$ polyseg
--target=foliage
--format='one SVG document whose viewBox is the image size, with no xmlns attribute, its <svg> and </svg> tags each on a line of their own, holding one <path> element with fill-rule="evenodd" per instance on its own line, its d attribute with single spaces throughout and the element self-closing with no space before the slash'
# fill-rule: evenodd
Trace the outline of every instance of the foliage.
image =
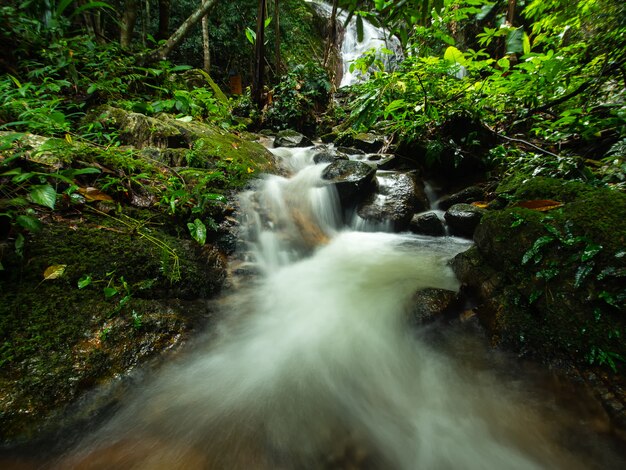
<svg viewBox="0 0 626 470">
<path fill-rule="evenodd" d="M 288 128 L 304 130 L 315 126 L 311 120 L 315 112 L 320 112 L 324 110 L 329 101 L 331 85 L 327 72 L 320 66 L 313 62 L 309 62 L 303 65 L 298 65 L 285 75 L 272 91 L 272 101 L 265 112 L 263 117 L 265 122 L 277 129 L 284 129 Z"/>
</svg>

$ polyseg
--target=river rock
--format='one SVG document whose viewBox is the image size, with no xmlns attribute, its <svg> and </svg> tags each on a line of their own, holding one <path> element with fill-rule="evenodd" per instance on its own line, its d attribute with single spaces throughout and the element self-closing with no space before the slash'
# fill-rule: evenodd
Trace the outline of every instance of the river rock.
<svg viewBox="0 0 626 470">
<path fill-rule="evenodd" d="M 347 160 L 349 156 L 332 149 L 326 148 L 322 149 L 313 156 L 313 160 L 315 164 L 326 163 L 331 163 L 337 160 Z"/>
<path fill-rule="evenodd" d="M 417 211 L 422 211 L 428 208 L 428 201 L 425 195 L 423 183 L 417 177 L 415 172 L 409 172 L 380 176 L 379 181 L 379 189 L 360 205 L 357 209 L 357 215 L 368 222 L 390 223 L 393 229 L 397 231 L 406 230 L 413 214 Z"/>
<path fill-rule="evenodd" d="M 418 324 L 426 323 L 432 321 L 450 311 L 456 307 L 458 303 L 456 292 L 442 289 L 431 288 L 421 290 L 415 293 L 411 301 L 410 319 Z"/>
<path fill-rule="evenodd" d="M 298 132 L 293 130 L 284 130 L 277 133 L 274 143 L 274 147 L 286 147 L 290 148 L 311 146 L 313 144 L 309 138 Z"/>
<path fill-rule="evenodd" d="M 337 160 L 324 169 L 321 177 L 336 188 L 341 202 L 345 205 L 350 205 L 362 199 L 372 192 L 376 187 L 376 182 L 375 178 L 376 170 L 370 166 L 362 162 L 347 160 Z"/>
<path fill-rule="evenodd" d="M 432 212 L 415 214 L 412 218 L 409 224 L 409 228 L 413 233 L 432 236 L 441 236 L 445 235 L 445 227 L 443 222 L 436 213 Z"/>
<path fill-rule="evenodd" d="M 364 151 L 353 147 L 338 146 L 337 149 L 338 151 L 343 153 L 347 155 L 364 155 L 365 153 Z"/>
<path fill-rule="evenodd" d="M 470 204 L 455 204 L 447 210 L 444 216 L 452 234 L 472 239 L 474 231 L 478 225 L 485 211 L 485 210 Z"/>
<path fill-rule="evenodd" d="M 470 186 L 456 193 L 442 197 L 437 202 L 438 207 L 442 210 L 446 210 L 455 204 L 464 203 L 469 203 L 483 200 L 485 195 L 483 189 L 477 186 Z"/>
<path fill-rule="evenodd" d="M 353 159 L 364 162 L 379 169 L 383 170 L 387 170 L 392 169 L 396 157 L 391 154 L 384 154 L 375 153 L 371 154 L 364 154 L 353 157 Z"/>
</svg>

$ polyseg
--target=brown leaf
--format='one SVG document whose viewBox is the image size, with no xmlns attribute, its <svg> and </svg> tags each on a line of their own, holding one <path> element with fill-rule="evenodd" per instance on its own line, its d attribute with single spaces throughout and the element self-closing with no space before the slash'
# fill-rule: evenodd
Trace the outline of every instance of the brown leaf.
<svg viewBox="0 0 626 470">
<path fill-rule="evenodd" d="M 104 193 L 96 188 L 92 187 L 87 187 L 85 188 L 80 188 L 76 191 L 84 196 L 88 201 L 113 201 L 113 198 L 105 193 Z"/>
<path fill-rule="evenodd" d="M 538 211 L 548 211 L 557 208 L 562 207 L 564 204 L 560 202 L 552 200 L 531 200 L 529 201 L 523 201 L 516 204 L 516 206 Z"/>
<path fill-rule="evenodd" d="M 44 272 L 44 280 L 51 280 L 56 279 L 62 276 L 64 273 L 67 265 L 50 265 Z"/>
<path fill-rule="evenodd" d="M 477 202 L 472 202 L 471 205 L 472 205 L 479 208 L 487 208 L 489 203 L 486 201 L 475 201 Z"/>
</svg>

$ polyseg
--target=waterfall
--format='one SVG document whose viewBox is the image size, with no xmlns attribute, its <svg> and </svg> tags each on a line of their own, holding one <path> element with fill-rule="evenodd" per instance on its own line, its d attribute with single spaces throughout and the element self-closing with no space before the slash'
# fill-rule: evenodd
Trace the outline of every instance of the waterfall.
<svg viewBox="0 0 626 470">
<path fill-rule="evenodd" d="M 351 468 L 409 470 L 420 469 L 483 469 L 584 468 L 583 464 L 568 457 L 555 442 L 550 427 L 533 406 L 510 382 L 506 387 L 481 367 L 462 366 L 435 349 L 408 327 L 407 310 L 413 292 L 425 288 L 459 289 L 448 263 L 452 256 L 468 247 L 468 242 L 448 237 L 420 237 L 409 233 L 357 232 L 342 225 L 337 195 L 320 177 L 325 164 L 313 165 L 313 149 L 273 149 L 291 176 L 266 176 L 255 189 L 242 195 L 242 221 L 245 246 L 262 275 L 223 301 L 223 319 L 215 334 L 209 335 L 193 352 L 161 370 L 156 377 L 144 385 L 108 423 L 82 441 L 76 450 L 59 461 L 57 468 L 192 469 L 302 469 Z"/>
<path fill-rule="evenodd" d="M 348 22 L 348 12 L 338 8 L 337 17 L 337 22 L 345 26 L 345 30 L 341 41 L 342 75 L 339 87 L 349 86 L 368 78 L 356 70 L 350 72 L 351 64 L 371 50 L 376 51 L 376 56 L 384 65 L 386 70 L 393 69 L 403 58 L 402 48 L 399 40 L 383 29 L 375 26 L 366 19 L 362 18 L 363 30 L 363 36 L 361 41 L 358 40 L 358 31 L 356 18 L 352 17 Z M 318 0 L 306 0 L 314 5 L 323 16 L 330 18 L 333 7 L 326 2 Z"/>
</svg>

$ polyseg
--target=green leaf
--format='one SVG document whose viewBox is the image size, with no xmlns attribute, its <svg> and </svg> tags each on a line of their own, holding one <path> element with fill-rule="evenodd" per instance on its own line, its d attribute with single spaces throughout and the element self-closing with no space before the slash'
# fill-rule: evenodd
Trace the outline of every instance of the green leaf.
<svg viewBox="0 0 626 470">
<path fill-rule="evenodd" d="M 106 299 L 108 299 L 118 294 L 118 290 L 116 288 L 110 287 L 104 287 L 103 290 L 104 295 Z"/>
<path fill-rule="evenodd" d="M 364 30 L 363 19 L 361 16 L 357 16 L 356 19 L 357 39 L 358 42 L 362 42 L 364 37 Z"/>
<path fill-rule="evenodd" d="M 92 277 L 89 275 L 83 275 L 78 281 L 77 285 L 78 289 L 82 289 L 88 286 L 92 283 Z"/>
<path fill-rule="evenodd" d="M 33 217 L 24 215 L 20 215 L 15 218 L 16 223 L 27 230 L 35 233 L 40 231 L 42 227 L 42 223 L 37 219 Z"/>
<path fill-rule="evenodd" d="M 206 241 L 207 230 L 205 225 L 200 219 L 195 219 L 193 223 L 188 223 L 187 225 L 191 235 L 200 245 L 204 245 Z"/>
<path fill-rule="evenodd" d="M 555 240 L 552 236 L 544 236 L 537 239 L 534 243 L 532 247 L 523 255 L 522 262 L 523 265 L 528 263 L 531 259 L 535 258 L 539 254 L 539 251 L 543 246 Z M 536 262 L 540 261 L 541 257 L 535 259 L 535 263 Z"/>
<path fill-rule="evenodd" d="M 56 201 L 57 192 L 51 185 L 47 184 L 45 185 L 41 185 L 33 186 L 29 195 L 31 201 L 37 204 L 54 209 Z"/>
<path fill-rule="evenodd" d="M 448 62 L 461 64 L 462 65 L 466 63 L 466 60 L 463 53 L 460 50 L 453 46 L 449 46 L 446 50 L 444 54 L 444 59 Z"/>
<path fill-rule="evenodd" d="M 585 262 L 591 259 L 602 250 L 603 246 L 591 243 L 587 245 L 586 246 L 581 256 L 581 261 Z"/>
<path fill-rule="evenodd" d="M 248 40 L 251 44 L 255 44 L 256 40 L 256 34 L 249 26 L 247 29 L 246 27 L 245 33 Z"/>
<path fill-rule="evenodd" d="M 524 33 L 523 36 L 522 44 L 523 48 L 523 54 L 526 55 L 530 53 L 531 52 L 531 48 L 530 39 L 527 33 Z"/>
<path fill-rule="evenodd" d="M 17 255 L 21 258 L 23 258 L 23 252 L 25 241 L 25 237 L 21 233 L 17 235 L 15 242 L 15 251 Z"/>
<path fill-rule="evenodd" d="M 575 280 L 574 287 L 579 288 L 582 284 L 584 280 L 591 272 L 593 269 L 594 265 L 593 261 L 589 263 L 581 264 L 578 268 L 575 276 Z"/>
</svg>

